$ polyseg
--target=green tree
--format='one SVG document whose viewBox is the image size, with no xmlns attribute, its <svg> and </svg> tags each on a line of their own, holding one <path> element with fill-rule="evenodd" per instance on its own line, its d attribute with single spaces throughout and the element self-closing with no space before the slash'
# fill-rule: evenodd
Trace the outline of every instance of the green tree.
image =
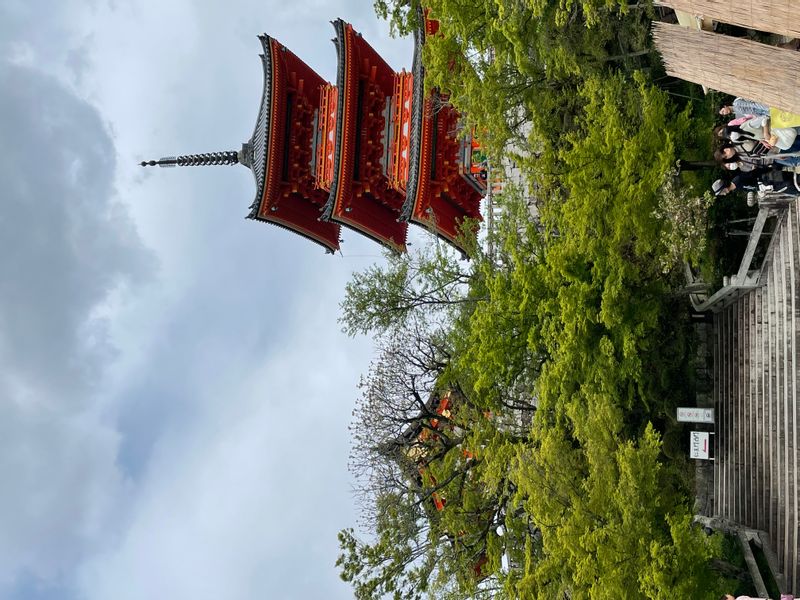
<svg viewBox="0 0 800 600">
<path fill-rule="evenodd" d="M 664 491 L 664 470 L 660 460 L 660 439 L 650 426 L 636 443 L 621 439 L 618 424 L 621 420 L 609 402 L 598 396 L 592 399 L 584 417 L 590 426 L 579 441 L 572 438 L 567 427 L 535 427 L 536 448 L 518 456 L 520 494 L 525 497 L 524 507 L 542 527 L 542 559 L 530 568 L 519 585 L 520 596 L 550 598 L 567 593 L 573 598 L 718 598 L 723 582 L 711 569 L 710 559 L 719 549 L 717 539 L 706 537 L 702 530 L 690 527 L 691 518 L 683 503 Z"/>
<path fill-rule="evenodd" d="M 410 319 L 422 315 L 427 322 L 445 322 L 463 305 L 471 302 L 468 285 L 471 275 L 468 263 L 459 261 L 452 249 L 435 239 L 431 239 L 421 247 L 402 254 L 385 252 L 383 263 L 374 265 L 359 273 L 355 273 L 346 286 L 344 299 L 341 305 L 342 315 L 339 320 L 348 335 L 366 334 L 403 328 Z"/>
<path fill-rule="evenodd" d="M 352 529 L 344 529 L 338 534 L 341 552 L 336 564 L 341 570 L 342 579 L 352 584 L 356 598 L 360 600 L 382 599 L 388 595 L 398 600 L 422 598 L 428 589 L 430 579 L 436 577 L 436 569 L 447 569 L 449 550 L 446 537 L 435 526 L 435 522 L 426 518 L 421 507 L 390 494 L 385 494 L 375 498 L 378 506 L 374 543 L 368 543 L 361 540 Z"/>
<path fill-rule="evenodd" d="M 664 203 L 665 181 L 677 155 L 693 141 L 688 110 L 681 111 L 641 73 L 630 75 L 636 53 L 647 51 L 645 14 L 607 0 L 507 2 L 432 0 L 422 2 L 380 2 L 377 7 L 401 33 L 412 31 L 424 7 L 440 22 L 440 33 L 425 40 L 426 85 L 439 87 L 485 140 L 494 161 L 515 146 L 541 208 L 541 223 L 534 222 L 518 189 L 497 199 L 504 212 L 492 233 L 492 254 L 476 248 L 468 265 L 437 245 L 356 275 L 348 286 L 341 319 L 347 333 L 377 333 L 382 353 L 365 379 L 366 392 L 356 411 L 354 439 L 363 465 L 379 470 L 363 499 L 373 539 L 364 543 L 349 529 L 340 534 L 342 578 L 352 582 L 358 598 L 396 597 L 625 598 L 714 597 L 723 583 L 711 568 L 720 543 L 692 527 L 688 491 L 679 464 L 665 460 L 659 428 L 669 412 L 685 347 L 664 332 L 681 331 L 681 322 L 669 301 L 672 281 L 664 269 L 694 249 L 690 243 L 675 251 L 675 231 Z M 434 400 L 447 390 L 457 390 L 460 408 L 443 415 L 434 410 Z"/>
<path fill-rule="evenodd" d="M 493 199 L 504 214 L 491 234 L 494 238 L 494 256 L 479 255 L 475 262 L 476 276 L 473 281 L 473 289 L 480 288 L 471 311 L 463 313 L 461 319 L 454 324 L 454 366 L 462 383 L 483 408 L 500 414 L 534 410 L 536 394 L 535 384 L 547 353 L 539 341 L 540 321 L 536 310 L 544 295 L 539 266 L 543 255 L 543 241 L 530 215 L 530 210 L 519 189 L 510 185 L 502 194 Z"/>
<path fill-rule="evenodd" d="M 359 598 L 378 597 L 397 588 L 403 596 L 420 585 L 421 576 L 435 597 L 470 597 L 500 590 L 502 555 L 517 554 L 536 529 L 516 523 L 527 516 L 510 502 L 516 488 L 508 476 L 514 446 L 525 441 L 525 427 L 511 427 L 500 415 L 492 414 L 463 394 L 455 372 L 450 369 L 449 340 L 435 335 L 428 339 L 425 328 L 416 329 L 413 325 L 404 330 L 390 329 L 379 337 L 379 355 L 361 384 L 363 393 L 357 405 L 351 430 L 353 445 L 350 468 L 356 477 L 364 527 L 379 537 L 374 543 L 360 542 L 352 531 L 343 531 L 340 537 L 342 577 L 352 582 Z M 399 528 L 396 519 L 414 520 Z"/>
<path fill-rule="evenodd" d="M 416 29 L 424 10 L 439 23 L 438 34 L 426 37 L 423 57 L 426 73 L 426 87 L 443 90 L 471 128 L 475 127 L 493 158 L 508 150 L 510 142 L 523 155 L 538 151 L 542 144 L 556 144 L 563 129 L 569 128 L 571 115 L 580 108 L 576 103 L 576 89 L 585 76 L 606 72 L 609 68 L 626 67 L 631 57 L 647 57 L 649 51 L 647 11 L 650 4 L 641 4 L 646 10 L 627 11 L 627 2 L 600 0 L 568 1 L 538 0 L 527 3 L 487 0 L 455 0 L 393 1 L 380 0 L 375 4 L 378 15 L 388 18 L 395 33 L 405 34 Z M 523 127 L 528 122 L 533 128 Z"/>
<path fill-rule="evenodd" d="M 500 400 L 521 374 L 529 374 L 537 404 L 532 432 L 527 443 L 494 447 L 491 452 L 516 451 L 515 467 L 505 475 L 516 487 L 515 500 L 541 532 L 541 547 L 532 546 L 524 574 L 516 580 L 515 593 L 522 597 L 550 598 L 565 594 L 573 598 L 660 597 L 689 590 L 703 598 L 719 591 L 719 582 L 708 566 L 715 545 L 688 527 L 687 495 L 674 471 L 662 465 L 660 437 L 648 422 L 665 408 L 654 392 L 653 374 L 667 369 L 658 340 L 669 289 L 658 260 L 668 250 L 663 240 L 665 220 L 656 213 L 663 179 L 688 128 L 688 116 L 675 113 L 665 95 L 639 77 L 633 86 L 621 76 L 588 79 L 579 91 L 584 110 L 575 117 L 575 128 L 558 148 L 546 149 L 538 160 L 551 164 L 540 188 L 546 236 L 540 236 L 520 205 L 508 207 L 499 243 L 504 252 L 498 264 L 482 262 L 485 296 L 469 315 L 456 360 L 471 383 L 470 392 L 480 401 L 503 408 Z M 667 592 L 654 591 L 661 584 Z"/>
</svg>

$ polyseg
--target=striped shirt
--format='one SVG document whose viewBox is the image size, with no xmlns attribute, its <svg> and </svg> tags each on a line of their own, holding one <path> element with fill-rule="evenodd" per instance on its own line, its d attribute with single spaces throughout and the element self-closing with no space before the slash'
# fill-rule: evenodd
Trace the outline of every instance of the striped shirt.
<svg viewBox="0 0 800 600">
<path fill-rule="evenodd" d="M 742 117 L 746 115 L 763 116 L 769 116 L 770 110 L 768 106 L 754 101 L 738 97 L 733 100 L 732 106 L 734 113 L 737 117 Z"/>
</svg>

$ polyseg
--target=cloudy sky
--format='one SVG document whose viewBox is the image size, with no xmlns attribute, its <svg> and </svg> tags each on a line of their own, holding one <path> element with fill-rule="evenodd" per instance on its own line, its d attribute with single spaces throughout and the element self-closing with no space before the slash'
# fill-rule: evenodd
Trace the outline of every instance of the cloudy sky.
<svg viewBox="0 0 800 600">
<path fill-rule="evenodd" d="M 346 465 L 349 446 L 347 430 L 359 376 L 370 362 L 371 341 L 346 339 L 335 322 L 348 274 L 378 259 L 377 246 L 347 231 L 342 256 L 326 256 L 321 248 L 282 229 L 243 219 L 253 196 L 252 175 L 242 167 L 143 171 L 136 162 L 165 155 L 239 148 L 252 132 L 262 86 L 257 33 L 265 32 L 279 39 L 330 81 L 336 76 L 331 20 L 338 16 L 353 23 L 396 69 L 411 66 L 411 42 L 388 39 L 388 27 L 374 16 L 370 0 L 0 0 L 0 136 L 4 150 L 0 165 L 0 477 L 0 599 L 153 599 L 349 598 L 351 593 L 335 572 L 336 531 L 356 523 Z"/>
</svg>

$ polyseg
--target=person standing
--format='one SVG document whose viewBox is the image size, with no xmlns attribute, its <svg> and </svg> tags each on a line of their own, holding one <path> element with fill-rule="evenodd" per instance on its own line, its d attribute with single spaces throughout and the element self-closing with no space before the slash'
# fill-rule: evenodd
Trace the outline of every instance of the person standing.
<svg viewBox="0 0 800 600">
<path fill-rule="evenodd" d="M 764 104 L 738 97 L 729 105 L 723 105 L 719 110 L 719 115 L 726 116 L 732 115 L 738 118 L 748 115 L 759 116 L 770 116 L 770 108 Z"/>
</svg>

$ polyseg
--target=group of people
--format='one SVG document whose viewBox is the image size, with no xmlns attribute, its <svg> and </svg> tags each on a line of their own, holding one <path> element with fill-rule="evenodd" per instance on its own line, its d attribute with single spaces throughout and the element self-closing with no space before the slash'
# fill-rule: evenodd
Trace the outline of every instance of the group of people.
<svg viewBox="0 0 800 600">
<path fill-rule="evenodd" d="M 800 168 L 800 127 L 773 127 L 769 106 L 737 97 L 732 104 L 721 107 L 718 113 L 729 121 L 715 128 L 714 133 L 719 148 L 714 153 L 715 160 L 722 168 L 734 172 L 730 177 L 716 180 L 711 189 L 717 197 L 736 191 L 773 192 L 800 196 L 797 174 Z"/>
</svg>

